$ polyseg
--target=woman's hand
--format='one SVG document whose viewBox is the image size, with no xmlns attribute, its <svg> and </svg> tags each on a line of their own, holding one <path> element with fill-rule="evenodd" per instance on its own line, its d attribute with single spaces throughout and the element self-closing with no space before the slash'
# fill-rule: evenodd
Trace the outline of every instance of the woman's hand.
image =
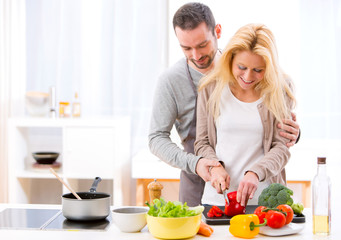
<svg viewBox="0 0 341 240">
<path fill-rule="evenodd" d="M 279 124 L 278 123 L 278 128 L 279 128 L 285 131 L 280 131 L 280 135 L 290 140 L 290 141 L 291 142 L 287 143 L 287 147 L 289 147 L 293 146 L 296 142 L 298 138 L 299 134 L 300 131 L 299 126 L 296 122 L 296 114 L 292 113 L 291 112 L 292 118 L 293 119 L 284 119 L 283 121 L 283 125 Z"/>
<path fill-rule="evenodd" d="M 252 199 L 256 190 L 257 190 L 258 185 L 259 181 L 258 175 L 256 173 L 249 171 L 244 175 L 244 176 L 242 180 L 239 184 L 239 186 L 237 192 L 237 203 L 238 201 L 241 205 L 242 206 L 246 206 L 248 199 Z"/>
<path fill-rule="evenodd" d="M 211 185 L 216 189 L 217 193 L 222 193 L 222 190 L 228 189 L 230 185 L 230 177 L 223 166 L 220 165 L 219 167 L 212 167 L 210 173 L 211 171 Z"/>
</svg>

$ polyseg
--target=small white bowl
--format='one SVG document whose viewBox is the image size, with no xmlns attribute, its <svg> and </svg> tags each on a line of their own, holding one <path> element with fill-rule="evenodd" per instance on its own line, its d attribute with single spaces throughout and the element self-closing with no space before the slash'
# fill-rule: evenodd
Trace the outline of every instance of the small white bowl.
<svg viewBox="0 0 341 240">
<path fill-rule="evenodd" d="M 146 220 L 146 216 L 149 209 L 148 207 L 128 206 L 130 207 L 123 207 L 117 208 L 112 211 L 112 218 L 117 227 L 123 232 L 138 232 L 142 230 L 146 225 L 147 221 Z"/>
</svg>

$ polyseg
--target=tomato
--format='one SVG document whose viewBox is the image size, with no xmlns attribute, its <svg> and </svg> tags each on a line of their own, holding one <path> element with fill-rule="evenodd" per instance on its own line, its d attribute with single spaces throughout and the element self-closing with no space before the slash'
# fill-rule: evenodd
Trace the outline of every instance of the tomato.
<svg viewBox="0 0 341 240">
<path fill-rule="evenodd" d="M 268 212 L 267 210 L 266 217 L 267 221 L 267 225 L 272 228 L 280 228 L 284 226 L 286 222 L 286 218 L 284 214 L 278 211 L 273 210 L 269 210 Z"/>
<path fill-rule="evenodd" d="M 283 205 L 278 205 L 276 208 L 283 211 L 284 213 L 285 211 L 287 215 L 286 216 L 286 223 L 284 224 L 289 224 L 293 219 L 294 214 L 293 210 L 290 206 L 286 204 L 281 204 Z"/>
<path fill-rule="evenodd" d="M 264 206 L 260 206 L 255 209 L 254 214 L 256 214 L 258 217 L 261 225 L 264 221 L 264 219 L 266 215 L 266 212 L 263 212 L 261 211 L 267 208 Z"/>
</svg>

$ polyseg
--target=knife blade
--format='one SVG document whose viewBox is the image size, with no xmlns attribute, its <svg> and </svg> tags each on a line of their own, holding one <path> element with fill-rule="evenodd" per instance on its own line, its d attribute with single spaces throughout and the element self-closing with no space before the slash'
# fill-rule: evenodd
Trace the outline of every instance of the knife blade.
<svg viewBox="0 0 341 240">
<path fill-rule="evenodd" d="M 225 204 L 229 205 L 229 203 L 227 195 L 227 191 L 228 189 L 223 190 L 221 187 L 220 185 L 220 187 L 221 189 L 225 200 Z"/>
</svg>

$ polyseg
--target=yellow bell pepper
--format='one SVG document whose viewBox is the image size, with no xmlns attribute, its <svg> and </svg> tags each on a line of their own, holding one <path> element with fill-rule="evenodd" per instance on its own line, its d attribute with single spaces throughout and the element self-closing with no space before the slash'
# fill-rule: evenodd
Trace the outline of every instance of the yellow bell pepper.
<svg viewBox="0 0 341 240">
<path fill-rule="evenodd" d="M 259 224 L 259 219 L 257 215 L 255 214 L 241 214 L 235 216 L 231 218 L 229 230 L 232 235 L 236 237 L 245 238 L 252 238 L 256 236 L 259 232 L 259 227 L 267 225 L 266 224 L 266 218 L 264 223 L 263 224 Z"/>
</svg>

